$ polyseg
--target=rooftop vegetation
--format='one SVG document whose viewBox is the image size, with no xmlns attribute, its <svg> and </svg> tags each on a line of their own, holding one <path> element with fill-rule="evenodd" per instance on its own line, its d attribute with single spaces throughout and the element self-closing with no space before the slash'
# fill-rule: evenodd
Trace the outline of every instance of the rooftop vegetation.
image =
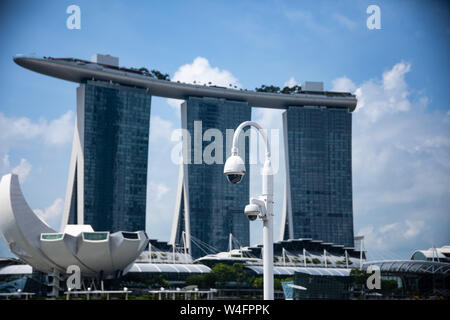
<svg viewBox="0 0 450 320">
<path fill-rule="evenodd" d="M 258 92 L 278 93 L 285 94 L 291 94 L 300 93 L 301 89 L 301 86 L 296 85 L 291 87 L 286 86 L 282 89 L 279 88 L 281 87 L 270 85 L 268 86 L 264 85 L 260 86 L 262 87 L 255 88 L 255 91 Z"/>
</svg>

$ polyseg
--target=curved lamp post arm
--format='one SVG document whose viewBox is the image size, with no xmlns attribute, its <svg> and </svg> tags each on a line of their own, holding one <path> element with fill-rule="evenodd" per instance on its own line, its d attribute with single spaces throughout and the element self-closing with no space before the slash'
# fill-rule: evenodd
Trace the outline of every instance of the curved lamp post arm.
<svg viewBox="0 0 450 320">
<path fill-rule="evenodd" d="M 232 155 L 237 155 L 238 153 L 238 139 L 240 134 L 243 129 L 244 128 L 248 126 L 252 126 L 256 128 L 262 136 L 264 140 L 266 147 L 266 158 L 269 159 L 271 155 L 270 150 L 270 145 L 266 134 L 262 127 L 257 123 L 252 121 L 245 121 L 238 126 L 235 132 L 233 137 L 232 150 L 231 149 Z"/>
</svg>

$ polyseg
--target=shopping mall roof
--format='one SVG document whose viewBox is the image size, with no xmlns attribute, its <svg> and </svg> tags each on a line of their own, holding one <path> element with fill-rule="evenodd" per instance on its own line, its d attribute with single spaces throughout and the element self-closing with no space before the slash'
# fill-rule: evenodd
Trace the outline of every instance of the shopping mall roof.
<svg viewBox="0 0 450 320">
<path fill-rule="evenodd" d="M 444 247 L 436 248 L 431 248 L 427 250 L 415 250 L 411 257 L 411 260 L 424 260 L 442 262 L 450 262 L 450 246 L 442 246 Z"/>
<path fill-rule="evenodd" d="M 10 275 L 27 274 L 31 274 L 32 272 L 32 267 L 29 265 L 9 265 L 0 269 L 0 275 Z"/>
<path fill-rule="evenodd" d="M 363 269 L 365 270 L 371 265 L 375 265 L 379 267 L 381 272 L 396 273 L 410 273 L 433 274 L 450 274 L 450 263 L 428 261 L 416 260 L 385 260 L 383 261 L 373 261 L 367 262 L 363 264 Z"/>
<path fill-rule="evenodd" d="M 311 275 L 326 276 L 349 276 L 352 269 L 336 268 L 319 268 L 311 267 L 313 268 L 295 267 L 288 267 L 274 266 L 274 275 L 284 275 L 288 276 L 290 275 L 294 275 L 295 272 L 299 272 L 304 273 Z M 247 265 L 244 267 L 253 271 L 259 275 L 263 274 L 263 266 L 251 266 Z"/>
<path fill-rule="evenodd" d="M 130 273 L 197 273 L 201 274 L 206 273 L 210 273 L 211 269 L 205 265 L 197 264 L 168 264 L 160 263 L 162 264 L 144 263 L 135 263 L 123 274 Z"/>
</svg>

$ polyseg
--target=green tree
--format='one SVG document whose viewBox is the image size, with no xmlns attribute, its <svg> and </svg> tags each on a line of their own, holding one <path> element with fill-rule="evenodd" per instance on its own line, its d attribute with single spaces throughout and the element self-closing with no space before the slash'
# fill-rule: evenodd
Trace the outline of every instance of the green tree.
<svg viewBox="0 0 450 320">
<path fill-rule="evenodd" d="M 263 92 L 278 93 L 280 92 L 280 87 L 278 87 L 271 85 L 269 86 L 263 85 L 259 88 L 255 88 L 255 91 L 259 92 Z"/>
<path fill-rule="evenodd" d="M 398 289 L 398 284 L 396 280 L 383 280 L 382 278 L 381 283 L 381 291 L 384 293 L 391 293 Z"/>
<path fill-rule="evenodd" d="M 147 68 L 143 67 L 142 67 L 138 69 L 140 71 L 147 74 L 150 74 L 149 70 Z"/>
<path fill-rule="evenodd" d="M 215 287 L 216 279 L 215 275 L 212 273 L 208 273 L 210 274 L 198 275 L 191 275 L 187 277 L 186 281 L 186 285 L 195 285 L 202 289 L 206 289 L 213 288 Z"/>
<path fill-rule="evenodd" d="M 274 289 L 277 290 L 282 290 L 282 287 L 281 280 L 277 278 L 275 278 L 274 281 Z"/>
<path fill-rule="evenodd" d="M 350 273 L 350 274 L 352 278 L 352 282 L 353 286 L 361 288 L 363 288 L 365 287 L 368 276 L 367 273 L 361 270 L 357 269 L 352 269 Z"/>
<path fill-rule="evenodd" d="M 224 283 L 226 282 L 233 281 L 235 273 L 233 267 L 225 264 L 220 263 L 215 265 L 212 269 L 212 271 L 215 275 L 218 282 Z"/>
<path fill-rule="evenodd" d="M 229 282 L 236 282 L 241 285 L 248 282 L 248 278 L 247 274 L 244 270 L 242 264 L 238 263 L 235 263 L 231 266 L 226 264 L 218 263 L 212 268 L 212 272 L 208 274 L 202 275 L 193 275 L 189 276 L 186 280 L 186 285 L 196 285 L 201 288 L 207 288 L 220 287 L 225 285 Z"/>
<path fill-rule="evenodd" d="M 253 287 L 257 289 L 262 289 L 263 287 L 263 277 L 258 277 L 254 279 L 253 283 Z"/>
<path fill-rule="evenodd" d="M 155 77 L 160 80 L 165 80 L 170 81 L 170 76 L 168 74 L 164 74 L 157 70 L 153 69 L 152 71 L 151 69 L 151 74 Z"/>
<path fill-rule="evenodd" d="M 234 281 L 236 281 L 239 283 L 241 283 L 246 282 L 248 277 L 246 272 L 245 272 L 242 264 L 238 263 L 234 263 L 232 266 L 232 267 L 234 274 Z"/>
</svg>

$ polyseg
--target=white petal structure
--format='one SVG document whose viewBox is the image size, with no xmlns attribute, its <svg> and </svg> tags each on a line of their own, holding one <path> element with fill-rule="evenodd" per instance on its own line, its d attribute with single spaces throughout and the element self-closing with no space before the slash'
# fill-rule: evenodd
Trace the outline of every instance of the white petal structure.
<svg viewBox="0 0 450 320">
<path fill-rule="evenodd" d="M 32 211 L 26 202 L 21 191 L 17 174 L 7 174 L 0 180 L 0 230 L 13 253 L 36 269 L 45 272 L 50 272 L 54 269 L 62 273 L 66 272 L 68 266 L 73 265 L 79 266 L 83 277 L 97 277 L 101 275 L 106 278 L 117 276 L 137 258 L 148 244 L 148 238 L 144 231 L 130 232 L 119 231 L 111 234 L 107 232 L 95 232 L 90 225 L 67 225 L 62 233 L 52 229 Z"/>
</svg>

